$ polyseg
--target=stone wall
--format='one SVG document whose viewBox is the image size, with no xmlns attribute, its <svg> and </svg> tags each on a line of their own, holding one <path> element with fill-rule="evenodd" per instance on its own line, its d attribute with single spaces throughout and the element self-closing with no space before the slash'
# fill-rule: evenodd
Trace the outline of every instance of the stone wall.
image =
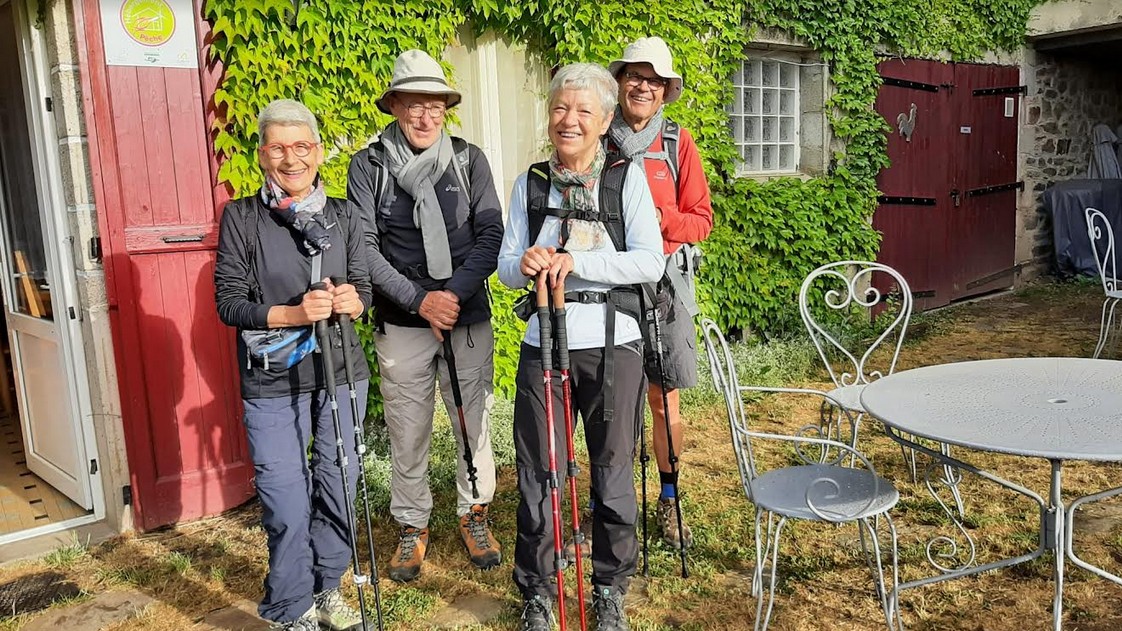
<svg viewBox="0 0 1122 631">
<path fill-rule="evenodd" d="M 1060 56 L 1030 48 L 1024 57 L 1023 76 L 1028 92 L 1023 103 L 1023 122 L 1019 145 L 1019 171 L 1026 186 L 1018 201 L 1018 236 L 1016 261 L 1024 265 L 1023 278 L 1030 278 L 1050 271 L 1054 259 L 1051 221 L 1044 211 L 1041 193 L 1050 183 L 1086 177 L 1091 148 L 1091 131 L 1094 124 L 1105 123 L 1115 130 L 1122 122 L 1122 71 L 1115 67 L 1098 65 L 1094 61 L 1072 56 Z"/>
<path fill-rule="evenodd" d="M 68 230 L 81 315 L 83 344 L 90 408 L 86 413 L 92 415 L 96 443 L 100 465 L 95 484 L 100 484 L 105 494 L 106 532 L 132 529 L 132 511 L 122 504 L 120 488 L 129 483 L 112 338 L 110 328 L 105 274 L 100 260 L 91 256 L 90 239 L 98 235 L 97 213 L 90 173 L 89 150 L 83 107 L 74 7 L 72 2 L 51 2 L 42 26 L 53 106 L 55 138 L 45 140 L 57 146 L 63 197 L 65 201 L 65 226 Z"/>
</svg>

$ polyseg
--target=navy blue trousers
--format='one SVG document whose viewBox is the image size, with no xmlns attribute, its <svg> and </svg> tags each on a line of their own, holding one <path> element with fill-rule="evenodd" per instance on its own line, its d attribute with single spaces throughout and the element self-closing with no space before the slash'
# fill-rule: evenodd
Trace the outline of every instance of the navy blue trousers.
<svg viewBox="0 0 1122 631">
<path fill-rule="evenodd" d="M 272 621 L 293 621 L 312 608 L 314 594 L 336 587 L 352 560 L 341 473 L 338 465 L 336 435 L 326 389 L 314 392 L 275 398 L 243 399 L 249 449 L 255 468 L 255 482 L 263 510 L 262 523 L 268 539 L 269 569 L 264 583 L 265 595 L 257 610 L 262 618 Z M 350 497 L 354 498 L 358 467 L 348 386 L 344 385 L 337 389 L 339 419 L 348 460 L 347 475 Z M 364 415 L 368 381 L 357 384 L 357 401 Z"/>
</svg>

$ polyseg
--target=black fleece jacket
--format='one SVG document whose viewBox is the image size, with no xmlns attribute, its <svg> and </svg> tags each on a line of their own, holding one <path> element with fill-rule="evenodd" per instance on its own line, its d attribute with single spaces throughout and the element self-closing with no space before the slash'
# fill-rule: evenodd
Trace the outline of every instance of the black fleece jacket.
<svg viewBox="0 0 1122 631">
<path fill-rule="evenodd" d="M 237 349 L 243 399 L 279 397 L 322 389 L 325 385 L 319 353 L 311 353 L 290 369 L 265 369 L 248 366 L 246 350 L 240 334 L 243 329 L 255 330 L 266 329 L 269 308 L 276 305 L 299 305 L 311 282 L 311 257 L 305 248 L 303 236 L 283 222 L 255 195 L 228 202 L 222 214 L 214 277 L 217 312 L 223 323 L 238 328 Z M 332 247 L 323 253 L 321 278 L 344 279 L 355 287 L 364 306 L 371 304 L 371 287 L 360 217 L 350 209 L 346 200 L 329 198 L 324 211 L 329 222 L 335 221 L 331 229 Z M 356 335 L 347 335 L 353 342 L 347 350 L 354 365 L 356 379 L 365 380 L 371 375 L 367 361 Z M 336 385 L 346 384 L 341 343 L 332 326 Z M 248 238 L 255 241 L 252 259 L 247 249 Z M 255 279 L 261 295 L 254 296 Z"/>
<path fill-rule="evenodd" d="M 463 193 L 452 163 L 435 186 L 447 229 L 453 272 L 448 280 L 435 280 L 428 276 L 422 236 L 413 219 L 415 200 L 394 181 L 385 187 L 385 198 L 377 201 L 374 186 L 376 172 L 384 168 L 368 148 L 357 152 L 349 163 L 347 198 L 361 210 L 374 292 L 374 303 L 378 320 L 401 326 L 428 328 L 429 323 L 416 313 L 427 292 L 447 289 L 458 297 L 460 309 L 457 325 L 478 323 L 489 319 L 491 314 L 486 287 L 487 278 L 495 271 L 503 234 L 503 218 L 489 165 L 480 148 L 453 137 L 454 147 L 467 145 L 471 200 Z"/>
</svg>

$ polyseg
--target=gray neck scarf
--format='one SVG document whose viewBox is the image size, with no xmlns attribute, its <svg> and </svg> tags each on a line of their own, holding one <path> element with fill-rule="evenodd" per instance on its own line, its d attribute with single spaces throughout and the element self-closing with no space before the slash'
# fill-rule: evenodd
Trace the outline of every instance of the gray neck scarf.
<svg viewBox="0 0 1122 631">
<path fill-rule="evenodd" d="M 429 277 L 438 280 L 451 278 L 452 268 L 447 229 L 443 213 L 436 195 L 435 184 L 445 172 L 454 156 L 451 139 L 443 130 L 439 139 L 431 146 L 418 154 L 414 153 L 398 124 L 394 121 L 380 134 L 389 171 L 401 188 L 414 198 L 414 224 L 421 232 Z"/>
<path fill-rule="evenodd" d="M 662 108 L 649 120 L 645 128 L 638 132 L 633 131 L 623 117 L 622 109 L 618 104 L 607 134 L 622 154 L 631 159 L 646 153 L 654 141 L 661 133 L 663 122 Z"/>
</svg>

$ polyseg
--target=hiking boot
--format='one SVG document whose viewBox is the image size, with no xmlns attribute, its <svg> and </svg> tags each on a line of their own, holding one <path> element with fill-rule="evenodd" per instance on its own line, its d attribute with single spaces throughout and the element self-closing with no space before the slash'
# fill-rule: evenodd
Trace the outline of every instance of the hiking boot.
<svg viewBox="0 0 1122 631">
<path fill-rule="evenodd" d="M 320 631 L 315 606 L 314 606 L 299 618 L 295 620 L 287 622 L 274 622 L 268 627 L 269 631 Z"/>
<path fill-rule="evenodd" d="M 524 598 L 521 619 L 520 631 L 552 631 L 553 623 L 553 616 L 552 611 L 553 601 L 549 597 L 541 595 L 535 595 L 529 598 Z"/>
<path fill-rule="evenodd" d="M 460 528 L 462 539 L 467 550 L 471 561 L 477 568 L 485 570 L 493 568 L 499 565 L 501 561 L 501 555 L 500 546 L 490 530 L 487 505 L 477 504 L 472 506 L 469 512 L 460 517 Z"/>
<path fill-rule="evenodd" d="M 580 517 L 580 526 L 581 540 L 580 547 L 582 557 L 587 559 L 591 557 L 592 521 L 592 512 L 584 512 Z M 575 562 L 576 556 L 575 557 L 576 544 L 575 537 L 570 537 L 565 541 L 564 556 L 569 562 Z"/>
<path fill-rule="evenodd" d="M 400 532 L 398 545 L 390 561 L 388 575 L 391 580 L 398 582 L 407 582 L 416 578 L 420 573 L 423 560 L 426 552 L 429 536 L 429 528 L 418 529 L 410 526 L 403 526 Z"/>
<path fill-rule="evenodd" d="M 344 599 L 339 588 L 333 588 L 314 596 L 315 607 L 319 622 L 326 628 L 332 631 L 349 631 L 353 629 L 362 630 L 362 620 L 360 612 L 350 606 Z"/>
<path fill-rule="evenodd" d="M 618 590 L 604 586 L 595 586 L 593 597 L 593 610 L 597 617 L 596 631 L 631 631 L 624 611 L 623 594 Z"/>
<path fill-rule="evenodd" d="M 660 530 L 663 542 L 672 549 L 677 550 L 681 547 L 677 517 L 676 498 L 659 498 L 656 510 L 657 525 Z M 682 532 L 685 548 L 688 549 L 693 543 L 692 530 L 682 517 Z"/>
</svg>

